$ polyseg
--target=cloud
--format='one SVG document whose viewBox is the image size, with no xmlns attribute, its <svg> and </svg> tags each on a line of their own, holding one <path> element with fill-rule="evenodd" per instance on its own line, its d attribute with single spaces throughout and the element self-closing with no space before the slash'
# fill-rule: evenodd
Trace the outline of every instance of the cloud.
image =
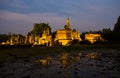
<svg viewBox="0 0 120 78">
<path fill-rule="evenodd" d="M 10 0 L 12 1 L 9 5 L 9 6 L 14 7 L 20 9 L 29 9 L 31 7 L 25 3 L 24 2 L 23 0 Z"/>
<path fill-rule="evenodd" d="M 27 32 L 31 31 L 33 27 L 33 24 L 36 23 L 40 23 L 42 22 L 49 23 L 50 27 L 51 25 L 52 31 L 54 31 L 58 29 L 63 29 L 65 24 L 65 19 L 66 21 L 67 16 L 62 16 L 56 13 L 51 13 L 53 12 L 47 13 L 49 12 L 45 13 L 33 13 L 25 14 L 13 12 L 6 11 L 0 10 L 0 33 L 6 33 L 10 32 L 23 34 L 27 34 Z M 113 26 L 116 20 L 116 18 L 114 15 L 114 20 L 113 17 L 111 17 L 103 19 L 104 16 L 101 17 L 93 14 L 87 14 L 89 15 L 81 13 L 79 11 L 77 12 L 73 12 L 73 14 L 78 14 L 74 16 L 70 16 L 71 24 L 71 28 L 78 28 L 81 32 L 85 31 L 94 30 L 101 30 L 103 28 L 109 28 L 109 27 L 113 28 Z M 113 19 L 113 20 L 109 20 L 112 19 Z"/>
<path fill-rule="evenodd" d="M 69 17 L 70 17 L 71 21 L 71 27 L 74 28 L 78 28 L 82 31 L 97 30 L 99 30 L 103 28 L 113 28 L 115 21 L 116 23 L 116 19 L 120 14 L 120 7 L 118 7 L 120 2 L 120 0 L 115 0 L 117 1 L 111 0 L 100 1 L 98 0 L 74 0 L 76 1 L 70 0 L 0 0 L 0 33 L 3 32 L 9 32 L 26 33 L 30 31 L 33 27 L 33 24 L 42 22 L 49 23 L 52 28 L 53 32 L 54 31 L 57 29 L 61 29 L 64 27 L 66 18 Z"/>
<path fill-rule="evenodd" d="M 24 0 L 0 0 L 0 9 L 3 10 L 17 12 L 21 12 L 19 11 L 23 12 L 27 10 L 28 11 L 31 7 L 30 6 L 26 4 Z"/>
<path fill-rule="evenodd" d="M 11 20 L 26 21 L 30 21 L 29 17 L 27 15 L 13 12 L 5 11 L 1 11 L 0 9 L 0 19 Z"/>
<path fill-rule="evenodd" d="M 6 32 L 6 33 L 9 32 L 13 32 L 14 30 L 14 33 L 18 33 L 25 34 L 30 31 L 32 30 L 34 22 L 35 23 L 40 23 L 42 22 L 49 23 L 53 30 L 60 29 L 58 28 L 63 28 L 63 27 L 65 23 L 65 18 L 58 15 L 54 13 L 36 13 L 24 14 L 12 12 L 6 11 L 0 11 L 0 25 L 1 23 L 0 27 L 1 33 Z"/>
</svg>

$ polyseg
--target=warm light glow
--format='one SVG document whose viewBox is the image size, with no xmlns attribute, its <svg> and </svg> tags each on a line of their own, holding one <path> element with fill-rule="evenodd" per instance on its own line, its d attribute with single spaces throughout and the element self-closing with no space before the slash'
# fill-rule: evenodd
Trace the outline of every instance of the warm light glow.
<svg viewBox="0 0 120 78">
<path fill-rule="evenodd" d="M 51 64 L 52 58 L 51 57 L 47 57 L 47 58 L 36 60 L 33 62 L 40 63 L 43 65 L 47 65 Z"/>
<path fill-rule="evenodd" d="M 69 45 L 69 44 L 72 40 L 76 40 L 81 41 L 80 34 L 78 30 L 75 31 L 70 28 L 70 22 L 69 18 L 67 18 L 66 23 L 65 29 L 57 30 L 56 36 L 55 37 L 55 41 L 57 41 L 63 45 L 65 46 Z"/>
<path fill-rule="evenodd" d="M 97 40 L 103 41 L 103 37 L 102 39 L 101 34 L 94 34 L 88 33 L 90 34 L 85 34 L 85 40 L 91 41 L 89 42 L 92 44 L 97 41 L 99 41 Z"/>
<path fill-rule="evenodd" d="M 49 32 L 49 29 L 47 28 L 45 29 L 44 30 L 41 37 L 40 36 L 32 35 L 28 35 L 25 37 L 19 35 L 15 35 L 11 34 L 10 41 L 6 43 L 6 42 L 1 43 L 4 45 L 9 43 L 10 45 L 25 44 L 41 45 L 51 46 L 52 44 L 52 36 Z M 54 38 L 55 43 L 57 41 L 59 42 L 57 43 L 65 46 L 68 46 L 70 43 L 71 42 L 74 40 L 76 40 L 81 41 L 80 34 L 81 33 L 77 30 L 73 29 L 70 28 L 70 20 L 68 17 L 66 20 L 66 24 L 64 29 L 57 30 L 55 36 L 55 40 Z"/>
</svg>

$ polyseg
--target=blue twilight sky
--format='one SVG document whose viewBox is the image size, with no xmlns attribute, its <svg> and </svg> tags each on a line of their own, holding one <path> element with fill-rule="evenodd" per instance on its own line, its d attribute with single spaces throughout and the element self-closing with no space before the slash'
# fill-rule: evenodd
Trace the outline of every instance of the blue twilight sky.
<svg viewBox="0 0 120 78">
<path fill-rule="evenodd" d="M 13 33 L 27 34 L 27 32 L 31 31 L 34 23 L 40 23 L 42 22 L 49 23 L 52 29 L 52 31 L 54 31 L 58 29 L 62 29 L 64 27 L 66 18 L 69 17 L 71 21 L 71 28 L 78 28 L 80 31 L 81 32 L 93 30 L 100 30 L 104 28 L 109 28 L 113 29 L 115 23 L 116 23 L 118 16 L 120 16 L 120 0 L 0 0 L 0 34 L 12 32 Z"/>
</svg>

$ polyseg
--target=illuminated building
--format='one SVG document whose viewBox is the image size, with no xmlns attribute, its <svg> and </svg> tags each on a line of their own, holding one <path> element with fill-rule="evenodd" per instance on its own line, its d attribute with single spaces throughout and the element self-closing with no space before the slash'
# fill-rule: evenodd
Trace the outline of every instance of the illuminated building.
<svg viewBox="0 0 120 78">
<path fill-rule="evenodd" d="M 26 43 L 24 44 L 29 44 L 38 45 L 42 45 L 51 46 L 51 39 L 52 41 L 51 36 L 49 32 L 49 29 L 47 28 L 45 28 L 43 32 L 41 37 L 39 36 L 31 36 L 33 35 L 26 36 Z"/>
<path fill-rule="evenodd" d="M 42 37 L 38 38 L 38 43 L 37 41 L 38 45 L 42 45 L 51 46 L 51 40 L 52 42 L 51 37 L 51 36 L 49 32 L 49 28 L 48 28 L 44 29 L 44 30 L 42 34 Z"/>
<path fill-rule="evenodd" d="M 97 34 L 87 33 L 89 34 L 85 34 L 85 40 L 87 40 L 92 44 L 96 42 L 97 41 L 104 41 L 104 40 L 101 36 L 101 34 Z"/>
<path fill-rule="evenodd" d="M 11 45 L 23 45 L 25 40 L 25 37 L 21 35 L 17 34 L 18 35 L 14 34 L 11 34 L 10 37 L 10 41 L 6 41 Z"/>
<path fill-rule="evenodd" d="M 64 29 L 60 29 L 56 31 L 55 37 L 53 41 L 52 36 L 50 33 L 50 29 L 46 27 L 47 28 L 42 29 L 43 31 L 42 33 L 37 35 L 37 36 L 34 34 L 25 35 L 27 36 L 25 37 L 21 35 L 15 35 L 11 34 L 11 36 L 10 40 L 6 42 L 2 42 L 1 44 L 3 45 L 7 44 L 14 45 L 22 44 L 29 45 L 29 44 L 36 45 L 42 45 L 51 46 L 53 42 L 57 43 L 56 42 L 61 45 L 66 46 L 70 45 L 72 42 L 72 41 L 76 40 L 74 41 L 78 40 L 76 41 L 81 41 L 80 34 L 80 32 L 79 31 L 75 29 L 71 29 L 70 24 L 70 20 L 71 19 L 67 18 L 66 23 L 64 27 Z M 104 40 L 101 36 L 101 34 L 97 34 L 87 33 L 89 34 L 85 34 L 85 40 L 89 41 L 91 44 L 92 44 L 98 41 L 104 41 Z"/>
<path fill-rule="evenodd" d="M 65 29 L 61 29 L 57 30 L 55 37 L 55 40 L 53 41 L 58 41 L 61 45 L 65 45 L 63 46 L 69 45 L 69 44 L 72 40 L 76 40 L 81 41 L 80 34 L 78 30 L 72 30 L 70 27 L 70 22 L 69 18 L 67 18 L 65 27 L 63 28 Z"/>
</svg>

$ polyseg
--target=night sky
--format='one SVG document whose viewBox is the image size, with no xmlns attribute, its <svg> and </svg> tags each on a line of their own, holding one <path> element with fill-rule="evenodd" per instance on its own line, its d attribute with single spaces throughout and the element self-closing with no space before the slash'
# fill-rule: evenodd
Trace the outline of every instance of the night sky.
<svg viewBox="0 0 120 78">
<path fill-rule="evenodd" d="M 120 16 L 120 0 L 0 0 L 0 34 L 12 32 L 12 33 L 21 34 L 27 34 L 27 32 L 31 31 L 34 23 L 40 23 L 42 22 L 47 23 L 51 26 L 52 30 L 53 31 L 64 28 L 66 18 L 69 17 L 71 21 L 71 28 L 78 28 L 80 31 L 81 32 L 93 30 L 101 30 L 104 28 L 109 28 L 113 29 L 114 25 L 117 21 L 118 16 Z"/>
</svg>

